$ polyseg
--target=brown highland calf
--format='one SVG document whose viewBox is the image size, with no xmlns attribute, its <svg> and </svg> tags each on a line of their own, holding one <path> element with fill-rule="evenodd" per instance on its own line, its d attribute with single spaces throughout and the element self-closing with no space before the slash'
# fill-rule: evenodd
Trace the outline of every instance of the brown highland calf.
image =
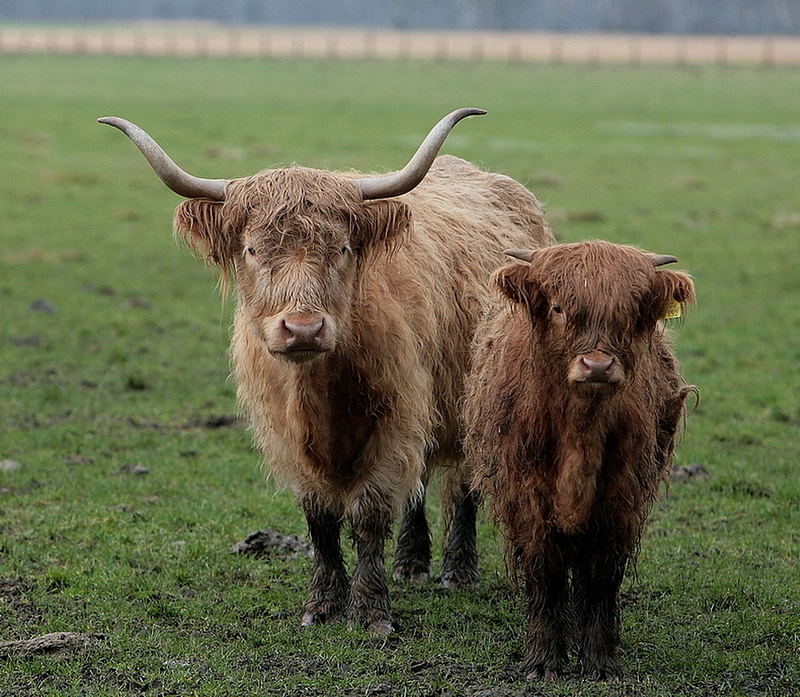
<svg viewBox="0 0 800 697">
<path fill-rule="evenodd" d="M 429 575 L 430 541 L 424 506 L 424 484 L 435 465 L 448 461 L 451 525 L 444 555 L 442 581 L 448 586 L 476 583 L 475 504 L 463 463 L 458 410 L 474 327 L 482 311 L 489 277 L 508 245 L 537 247 L 554 242 L 533 195 L 509 177 L 484 172 L 455 156 L 434 159 L 447 134 L 461 118 L 484 111 L 463 108 L 441 119 L 403 171 L 373 177 L 292 166 L 230 181 L 199 179 L 181 170 L 146 133 L 130 122 L 112 117 L 101 119 L 127 133 L 170 189 L 188 198 L 175 211 L 175 229 L 191 248 L 221 268 L 225 280 L 233 273 L 238 297 L 231 352 L 240 397 L 269 470 L 290 486 L 305 514 L 315 552 L 313 573 L 302 625 L 325 623 L 343 615 L 380 633 L 392 630 L 383 555 L 394 515 L 405 507 L 394 560 L 394 577 L 420 581 Z M 357 550 L 357 563 L 349 580 L 340 549 L 340 529 L 346 518 Z"/>
<path fill-rule="evenodd" d="M 676 432 L 687 394 L 695 389 L 683 383 L 660 320 L 695 298 L 692 280 L 682 273 L 654 268 L 677 259 L 604 242 L 584 242 L 531 251 L 510 250 L 506 253 L 530 263 L 513 263 L 500 268 L 492 279 L 502 298 L 487 314 L 476 330 L 473 368 L 467 379 L 465 401 L 466 452 L 474 461 L 473 488 L 491 499 L 491 512 L 504 528 L 511 570 L 524 578 L 528 620 L 523 667 L 529 677 L 555 678 L 564 670 L 571 636 L 577 647 L 584 677 L 607 678 L 618 675 L 619 624 L 618 593 L 626 566 L 635 556 L 649 506 L 670 469 Z"/>
</svg>

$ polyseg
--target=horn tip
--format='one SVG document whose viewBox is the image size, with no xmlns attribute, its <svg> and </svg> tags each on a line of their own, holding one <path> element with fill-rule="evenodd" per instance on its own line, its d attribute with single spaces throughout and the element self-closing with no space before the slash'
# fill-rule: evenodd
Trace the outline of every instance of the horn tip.
<svg viewBox="0 0 800 697">
<path fill-rule="evenodd" d="M 460 114 L 463 116 L 479 116 L 487 114 L 487 110 L 480 108 L 464 108 L 459 110 Z"/>
<path fill-rule="evenodd" d="M 532 253 L 530 250 L 520 249 L 504 249 L 504 254 L 523 261 L 530 261 L 532 257 Z"/>
<path fill-rule="evenodd" d="M 676 263 L 678 262 L 678 258 L 673 255 L 657 255 L 654 259 L 654 265 L 659 266 Z"/>
</svg>

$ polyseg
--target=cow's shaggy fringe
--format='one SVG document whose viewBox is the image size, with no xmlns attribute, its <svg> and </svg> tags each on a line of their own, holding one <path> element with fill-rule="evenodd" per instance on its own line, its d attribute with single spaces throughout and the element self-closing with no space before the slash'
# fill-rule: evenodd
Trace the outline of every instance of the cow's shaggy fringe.
<svg viewBox="0 0 800 697">
<path fill-rule="evenodd" d="M 660 319 L 671 300 L 683 304 L 694 300 L 692 282 L 682 273 L 657 269 L 638 249 L 595 242 L 557 246 L 537 252 L 531 264 L 516 262 L 500 269 L 493 279 L 502 296 L 476 331 L 474 367 L 467 381 L 464 409 L 467 453 L 475 462 L 473 486 L 491 500 L 491 513 L 504 526 L 509 564 L 514 575 L 524 576 L 531 620 L 527 640 L 526 669 L 539 674 L 556 674 L 563 668 L 567 647 L 569 615 L 573 611 L 585 674 L 600 676 L 615 675 L 618 626 L 616 592 L 626 566 L 636 555 L 648 508 L 670 470 L 675 437 L 686 395 L 695 389 L 683 384 Z M 612 389 L 567 383 L 570 361 L 597 348 L 616 358 L 624 370 L 624 383 Z M 606 603 L 606 611 L 596 614 L 596 603 Z M 570 573 L 572 601 L 568 602 Z"/>
</svg>

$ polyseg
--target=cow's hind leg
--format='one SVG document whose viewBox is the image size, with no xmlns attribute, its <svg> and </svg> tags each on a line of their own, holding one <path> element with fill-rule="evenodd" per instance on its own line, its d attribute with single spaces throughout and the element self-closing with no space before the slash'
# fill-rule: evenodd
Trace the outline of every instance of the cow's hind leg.
<svg viewBox="0 0 800 697">
<path fill-rule="evenodd" d="M 480 581 L 477 565 L 476 523 L 478 505 L 476 493 L 470 491 L 467 483 L 461 483 L 453 489 L 452 499 L 452 517 L 444 553 L 443 563 L 442 582 L 445 587 L 454 588 L 474 586 Z"/>
<path fill-rule="evenodd" d="M 524 563 L 528 625 L 525 640 L 525 654 L 523 660 L 523 669 L 528 679 L 542 678 L 549 681 L 562 675 L 567 659 L 568 613 L 568 593 L 567 572 L 558 549 L 546 549 Z"/>
<path fill-rule="evenodd" d="M 431 554 L 431 538 L 425 510 L 425 496 L 424 491 L 421 495 L 412 497 L 406 504 L 400 530 L 398 535 L 393 566 L 393 577 L 397 580 L 408 580 L 412 582 L 426 581 L 429 577 Z"/>
<path fill-rule="evenodd" d="M 343 560 L 340 544 L 341 517 L 307 498 L 302 504 L 314 550 L 314 562 L 309 594 L 302 620 L 302 626 L 327 623 L 335 619 L 343 613 L 346 607 L 348 598 L 349 582 Z"/>
<path fill-rule="evenodd" d="M 619 677 L 621 672 L 618 656 L 620 636 L 620 622 L 618 606 L 618 595 L 626 564 L 626 557 L 609 549 L 609 545 L 595 539 L 587 541 L 573 568 L 573 593 L 580 654 L 581 672 L 583 677 L 605 680 Z"/>
<path fill-rule="evenodd" d="M 389 596 L 387 578 L 384 566 L 384 545 L 391 533 L 392 514 L 390 505 L 379 495 L 364 494 L 360 497 L 353 507 L 351 514 L 352 537 L 357 551 L 357 562 L 351 581 L 349 603 L 347 609 L 348 618 L 351 623 L 363 625 L 373 632 L 381 634 L 390 633 L 393 629 L 389 606 Z"/>
</svg>

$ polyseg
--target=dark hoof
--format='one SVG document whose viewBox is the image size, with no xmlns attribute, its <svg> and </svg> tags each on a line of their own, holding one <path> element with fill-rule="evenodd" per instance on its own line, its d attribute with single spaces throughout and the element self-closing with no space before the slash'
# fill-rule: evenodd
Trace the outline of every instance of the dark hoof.
<svg viewBox="0 0 800 697">
<path fill-rule="evenodd" d="M 536 666 L 526 674 L 525 678 L 527 681 L 542 680 L 548 682 L 556 681 L 561 677 L 561 673 L 560 669 L 540 666 Z"/>
<path fill-rule="evenodd" d="M 430 577 L 428 568 L 420 565 L 396 565 L 393 570 L 392 578 L 396 581 L 405 581 L 413 583 L 422 583 L 428 581 Z"/>
<path fill-rule="evenodd" d="M 301 627 L 307 627 L 332 623 L 337 618 L 337 614 L 333 613 L 328 613 L 321 610 L 308 610 L 303 615 L 301 621 Z"/>
<path fill-rule="evenodd" d="M 442 575 L 441 582 L 444 587 L 450 589 L 458 589 L 475 587 L 479 584 L 480 578 L 479 572 L 474 568 L 446 570 Z"/>
<path fill-rule="evenodd" d="M 307 627 L 317 625 L 329 624 L 337 620 L 343 616 L 345 608 L 343 602 L 338 602 L 334 601 L 328 602 L 312 602 L 308 603 L 301 620 L 301 627 Z"/>
<path fill-rule="evenodd" d="M 367 619 L 354 615 L 348 615 L 348 628 L 352 629 L 357 628 L 365 628 L 368 633 L 377 636 L 386 636 L 394 633 L 394 627 L 391 618 L 373 619 Z"/>
<path fill-rule="evenodd" d="M 594 664 L 582 665 L 581 670 L 581 677 L 587 679 L 592 680 L 603 681 L 616 680 L 622 678 L 622 672 L 620 667 L 615 661 L 609 660 L 599 664 Z"/>
</svg>

